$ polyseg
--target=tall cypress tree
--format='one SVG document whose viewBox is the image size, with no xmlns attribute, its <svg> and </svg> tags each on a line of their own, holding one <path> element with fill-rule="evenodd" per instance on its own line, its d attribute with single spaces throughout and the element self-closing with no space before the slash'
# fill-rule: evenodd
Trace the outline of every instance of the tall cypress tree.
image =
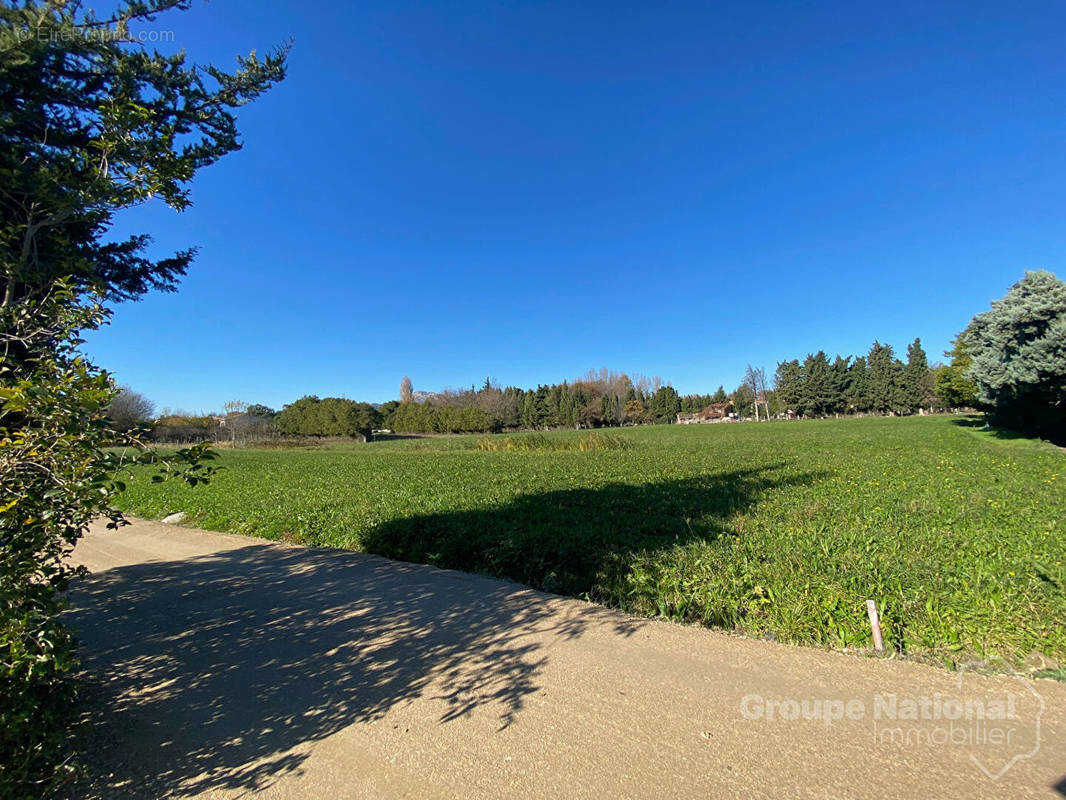
<svg viewBox="0 0 1066 800">
<path fill-rule="evenodd" d="M 800 401 L 800 405 L 805 416 L 822 416 L 828 412 L 833 402 L 833 393 L 829 361 L 823 350 L 808 356 L 804 363 L 803 370 L 804 377 Z"/>
<path fill-rule="evenodd" d="M 779 363 L 774 378 L 774 388 L 778 400 L 785 409 L 798 413 L 802 387 L 802 370 L 798 360 L 793 360 Z"/>
<path fill-rule="evenodd" d="M 870 410 L 872 403 L 871 403 L 868 379 L 867 358 L 861 356 L 854 359 L 848 369 L 848 376 L 846 392 L 846 402 L 851 409 L 858 412 L 864 412 Z"/>
<path fill-rule="evenodd" d="M 904 388 L 903 365 L 894 355 L 892 346 L 875 341 L 867 357 L 868 375 L 868 394 L 871 410 L 880 413 L 899 413 L 910 409 Z"/>
<path fill-rule="evenodd" d="M 840 413 L 847 410 L 847 397 L 850 380 L 849 369 L 850 357 L 846 358 L 837 354 L 830 368 L 829 373 L 829 405 L 827 409 L 830 413 Z"/>
<path fill-rule="evenodd" d="M 928 394 L 928 377 L 929 369 L 927 357 L 920 343 L 920 338 L 916 338 L 907 348 L 907 362 L 904 372 L 904 396 L 909 410 L 913 411 L 924 405 Z"/>
</svg>

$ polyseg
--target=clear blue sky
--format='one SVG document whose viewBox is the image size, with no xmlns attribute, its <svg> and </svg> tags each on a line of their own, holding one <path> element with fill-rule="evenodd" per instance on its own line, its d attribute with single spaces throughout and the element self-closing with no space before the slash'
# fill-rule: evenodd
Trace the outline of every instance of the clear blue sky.
<svg viewBox="0 0 1066 800">
<path fill-rule="evenodd" d="M 179 292 L 118 306 L 112 326 L 90 337 L 88 353 L 159 405 L 209 411 L 234 398 L 278 407 L 308 393 L 382 402 L 395 397 L 405 372 L 422 391 L 480 383 L 487 377 L 522 386 L 561 381 L 600 366 L 661 376 L 685 394 L 736 386 L 747 363 L 766 366 L 813 351 L 863 354 L 876 337 L 901 350 L 918 335 L 934 360 L 962 327 L 1032 267 L 1066 275 L 1066 5 L 1051 3 L 496 3 L 321 2 L 300 6 L 280 0 L 216 0 L 157 20 L 195 60 L 231 65 L 234 54 L 295 38 L 287 81 L 240 113 L 245 148 L 196 177 L 192 209 L 179 215 L 162 206 L 141 208 L 123 217 L 122 231 L 149 230 L 161 255 L 194 243 L 202 250 Z"/>
</svg>

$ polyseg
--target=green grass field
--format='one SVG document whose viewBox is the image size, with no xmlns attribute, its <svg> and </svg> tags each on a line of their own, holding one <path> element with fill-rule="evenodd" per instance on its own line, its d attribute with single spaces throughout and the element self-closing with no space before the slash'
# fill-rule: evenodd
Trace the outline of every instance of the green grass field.
<svg viewBox="0 0 1066 800">
<path fill-rule="evenodd" d="M 218 464 L 223 468 L 207 487 L 134 480 L 121 498 L 124 510 L 151 518 L 186 510 L 188 524 L 309 544 L 340 547 L 506 577 L 554 592 L 581 596 L 641 615 L 659 615 L 807 645 L 866 648 L 871 644 L 865 601 L 878 600 L 890 646 L 911 657 L 953 664 L 976 657 L 1022 663 L 1035 652 L 1066 662 L 1066 452 L 1042 443 L 1001 437 L 957 416 L 636 428 L 612 431 L 604 449 L 576 445 L 588 432 L 563 432 L 527 437 L 521 447 L 489 449 L 482 437 L 415 439 L 316 449 L 222 451 Z"/>
</svg>

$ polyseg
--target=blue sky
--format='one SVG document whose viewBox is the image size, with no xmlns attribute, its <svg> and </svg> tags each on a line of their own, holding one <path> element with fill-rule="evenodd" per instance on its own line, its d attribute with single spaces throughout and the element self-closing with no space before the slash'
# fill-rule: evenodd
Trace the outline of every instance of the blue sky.
<svg viewBox="0 0 1066 800">
<path fill-rule="evenodd" d="M 308 393 L 382 402 L 395 397 L 404 373 L 423 391 L 481 383 L 486 376 L 521 387 L 570 379 L 599 366 L 664 377 L 683 394 L 736 386 L 748 361 L 772 373 L 778 361 L 816 351 L 862 354 L 876 337 L 901 351 L 917 335 L 935 359 L 970 318 L 1032 268 L 1063 274 L 1066 249 L 1066 6 L 1056 4 L 630 3 L 317 3 L 303 14 L 282 0 L 215 0 L 156 20 L 194 60 L 228 66 L 236 53 L 294 40 L 288 80 L 239 114 L 245 148 L 196 176 L 192 209 L 180 214 L 151 205 L 124 214 L 117 232 L 149 231 L 159 255 L 195 243 L 201 252 L 179 292 L 118 306 L 111 326 L 90 336 L 87 350 L 100 365 L 162 406 L 211 411 L 232 398 L 278 407 Z"/>
</svg>

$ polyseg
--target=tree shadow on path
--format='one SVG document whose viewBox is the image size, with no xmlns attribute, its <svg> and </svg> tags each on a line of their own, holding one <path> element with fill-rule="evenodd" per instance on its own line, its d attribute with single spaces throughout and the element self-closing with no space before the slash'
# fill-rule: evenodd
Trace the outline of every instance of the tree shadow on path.
<svg viewBox="0 0 1066 800">
<path fill-rule="evenodd" d="M 287 752 L 297 744 L 321 739 L 352 723 L 378 719 L 394 705 L 421 696 L 431 685 L 448 707 L 441 721 L 469 714 L 478 706 L 491 706 L 502 727 L 512 724 L 545 661 L 541 640 L 578 637 L 590 622 L 588 616 L 553 616 L 549 599 L 512 584 L 341 551 L 254 545 L 182 561 L 144 563 L 104 571 L 83 581 L 72 594 L 71 624 L 79 638 L 95 705 L 86 758 L 95 773 L 91 795 L 141 797 L 182 796 L 220 788 L 259 789 L 299 767 L 306 755 Z M 634 627 L 618 620 L 622 633 Z"/>
<path fill-rule="evenodd" d="M 215 790 L 259 790 L 302 768 L 306 746 L 353 724 L 381 719 L 393 706 L 431 697 L 441 706 L 440 725 L 474 713 L 494 715 L 501 729 L 515 723 L 529 695 L 535 692 L 552 643 L 579 637 L 592 626 L 612 626 L 621 636 L 633 633 L 642 624 L 591 606 L 562 608 L 558 599 L 491 578 L 390 561 L 367 554 L 252 543 L 181 561 L 151 562 L 108 569 L 83 580 L 71 593 L 70 622 L 80 640 L 93 701 L 85 757 L 93 772 L 88 785 L 76 786 L 77 796 L 138 797 L 184 796 Z M 633 547 L 669 546 L 685 537 L 722 535 L 729 517 L 772 487 L 812 480 L 812 475 L 784 477 L 759 470 L 641 486 L 614 486 L 530 495 L 494 510 L 411 518 L 376 529 L 369 543 L 380 550 L 399 549 L 410 559 L 421 546 L 424 560 L 449 561 L 432 547 L 466 558 L 480 550 L 483 555 L 460 565 L 539 581 L 551 574 L 561 588 L 573 589 Z"/>
</svg>

